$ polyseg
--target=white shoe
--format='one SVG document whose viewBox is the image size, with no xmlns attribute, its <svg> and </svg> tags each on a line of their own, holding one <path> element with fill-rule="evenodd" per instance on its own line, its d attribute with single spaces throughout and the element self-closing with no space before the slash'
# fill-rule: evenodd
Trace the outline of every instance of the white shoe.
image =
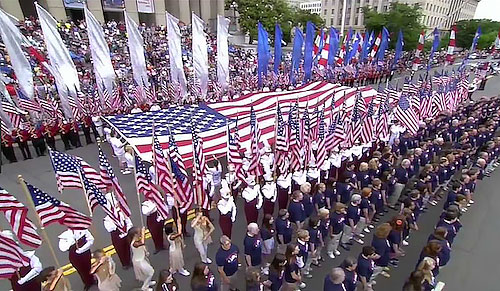
<svg viewBox="0 0 500 291">
<path fill-rule="evenodd" d="M 370 229 L 367 227 L 366 226 L 363 230 L 364 232 L 369 233 L 370 233 Z"/>
<path fill-rule="evenodd" d="M 203 263 L 210 264 L 212 263 L 212 260 L 209 258 L 208 258 L 204 261 L 202 261 Z"/>
<path fill-rule="evenodd" d="M 339 252 L 341 251 L 335 250 L 334 252 L 335 256 L 340 256 L 341 253 Z"/>
<path fill-rule="evenodd" d="M 403 240 L 402 243 L 404 246 L 408 246 L 410 244 L 405 240 Z"/>
<path fill-rule="evenodd" d="M 180 274 L 184 276 L 189 276 L 190 274 L 190 272 L 184 269 L 182 269 L 179 271 L 179 275 Z"/>
<path fill-rule="evenodd" d="M 374 229 L 375 227 L 375 226 L 371 224 L 369 225 L 368 226 L 369 229 Z"/>
<path fill-rule="evenodd" d="M 364 238 L 365 236 L 365 235 L 361 233 L 357 235 L 361 238 Z"/>
<path fill-rule="evenodd" d="M 331 259 L 335 259 L 335 256 L 332 252 L 328 252 L 327 254 Z"/>
<path fill-rule="evenodd" d="M 124 175 L 132 174 L 131 173 L 131 171 L 127 170 L 126 170 L 121 173 Z"/>
<path fill-rule="evenodd" d="M 299 288 L 304 289 L 306 286 L 307 285 L 303 282 L 302 281 L 299 285 Z"/>
<path fill-rule="evenodd" d="M 358 238 L 359 239 L 354 239 L 354 241 L 362 245 L 363 243 L 364 245 L 364 241 Z"/>
<path fill-rule="evenodd" d="M 155 286 L 156 285 L 156 281 L 151 281 L 149 284 L 149 286 Z"/>
<path fill-rule="evenodd" d="M 475 202 L 471 199 L 469 202 L 470 204 L 474 204 Z"/>
<path fill-rule="evenodd" d="M 437 204 L 437 202 L 436 201 L 432 201 L 428 203 L 434 206 L 438 205 Z"/>
</svg>

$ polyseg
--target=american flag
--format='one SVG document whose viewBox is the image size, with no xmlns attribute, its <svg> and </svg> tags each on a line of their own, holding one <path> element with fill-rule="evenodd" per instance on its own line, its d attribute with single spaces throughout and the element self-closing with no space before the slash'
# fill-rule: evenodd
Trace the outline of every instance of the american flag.
<svg viewBox="0 0 500 291">
<path fill-rule="evenodd" d="M 355 106 L 354 106 L 350 122 L 348 125 L 348 127 L 346 135 L 346 142 L 348 147 L 355 145 L 355 143 L 359 140 L 362 133 L 362 122 L 361 118 L 360 109 L 363 105 L 364 108 L 364 102 L 361 98 L 361 95 L 358 95 Z"/>
<path fill-rule="evenodd" d="M 380 32 L 377 37 L 370 53 L 370 55 L 369 55 L 371 59 L 374 59 L 377 54 L 379 47 L 382 41 L 382 32 Z"/>
<path fill-rule="evenodd" d="M 122 102 L 120 94 L 120 89 L 117 84 L 113 84 L 112 97 L 112 108 L 119 109 L 117 108 L 122 108 Z"/>
<path fill-rule="evenodd" d="M 7 115 L 10 119 L 11 122 L 14 128 L 15 127 L 16 128 L 20 126 L 22 120 L 22 116 L 20 110 L 13 104 L 3 96 L 1 96 L 1 106 L 3 110 Z"/>
<path fill-rule="evenodd" d="M 319 118 L 318 133 L 318 144 L 316 162 L 317 167 L 320 168 L 324 162 L 325 158 L 326 156 L 327 158 L 327 149 L 326 144 L 327 142 L 326 135 L 327 137 L 326 126 L 324 119 L 324 110 L 322 110 L 322 115 L 320 119 Z"/>
<path fill-rule="evenodd" d="M 82 174 L 82 181 L 86 195 L 87 195 L 89 204 L 92 210 L 95 211 L 95 209 L 99 204 L 105 213 L 105 214 L 109 216 L 116 226 L 122 233 L 126 233 L 127 231 L 126 217 L 120 208 L 114 206 L 106 197 L 97 187 L 97 186 L 88 179 Z"/>
<path fill-rule="evenodd" d="M 417 116 L 411 107 L 410 103 L 406 94 L 402 94 L 399 101 L 397 106 L 394 111 L 394 117 L 401 122 L 401 123 L 410 133 L 415 134 L 418 130 L 419 126 L 418 122 L 418 118 Z"/>
<path fill-rule="evenodd" d="M 421 62 L 421 56 L 420 56 L 424 48 L 425 42 L 425 30 L 422 30 L 422 31 L 419 36 L 419 39 L 416 52 L 415 53 L 415 57 L 413 61 L 412 71 L 417 71 Z"/>
<path fill-rule="evenodd" d="M 14 240 L 4 234 L 0 233 L 0 257 L 2 258 L 2 262 L 0 266 L 0 279 L 10 279 L 21 267 L 30 265 L 30 258 L 26 256 L 21 248 L 17 244 Z"/>
<path fill-rule="evenodd" d="M 250 161 L 248 170 L 249 174 L 258 177 L 263 174 L 263 170 L 260 164 L 260 154 L 259 145 L 261 134 L 260 130 L 258 126 L 258 121 L 255 112 L 251 106 L 250 118 L 251 132 L 251 143 L 250 150 L 252 157 Z"/>
<path fill-rule="evenodd" d="M 284 174 L 288 171 L 287 167 L 286 158 L 288 155 L 289 146 L 288 145 L 288 131 L 286 127 L 279 103 L 278 103 L 276 115 L 277 115 L 277 128 L 275 146 L 275 163 L 277 167 L 280 171 L 280 173 Z"/>
<path fill-rule="evenodd" d="M 139 104 L 141 104 L 146 103 L 147 99 L 145 90 L 147 89 L 145 87 L 144 89 L 144 84 L 137 84 L 134 79 L 134 86 L 135 90 L 134 95 L 135 93 L 134 98 L 137 102 Z"/>
<path fill-rule="evenodd" d="M 156 100 L 156 93 L 155 86 L 152 82 L 148 87 L 144 81 L 143 83 L 143 87 L 145 91 L 145 96 L 148 101 L 151 102 L 155 100 Z"/>
<path fill-rule="evenodd" d="M 346 137 L 343 121 L 341 112 L 337 112 L 337 117 L 333 119 L 333 121 L 330 125 L 328 130 L 328 134 L 326 138 L 326 141 L 325 146 L 327 151 L 329 151 L 333 149 L 341 144 L 345 141 Z"/>
<path fill-rule="evenodd" d="M 314 44 L 313 51 L 317 60 L 318 65 L 324 68 L 328 67 L 327 66 L 328 57 L 329 49 L 329 34 L 327 33 L 322 33 L 317 36 Z M 323 35 L 323 40 L 322 38 Z"/>
<path fill-rule="evenodd" d="M 80 176 L 85 175 L 91 182 L 95 184 L 101 189 L 106 189 L 106 185 L 102 182 L 101 177 L 97 171 L 79 157 L 53 150 L 49 150 L 49 154 L 55 174 L 59 191 L 61 192 L 64 188 L 73 189 L 83 188 Z"/>
<path fill-rule="evenodd" d="M 0 187 L 0 210 L 5 216 L 8 222 L 11 226 L 14 233 L 17 237 L 21 243 L 34 248 L 37 248 L 41 245 L 42 241 L 36 230 L 36 227 L 32 221 L 28 217 L 28 208 L 20 202 L 12 195 L 7 192 L 7 191 Z"/>
<path fill-rule="evenodd" d="M 112 108 L 112 96 L 111 92 L 109 92 L 104 83 L 105 82 L 102 82 L 100 88 L 103 100 L 103 102 L 106 108 Z"/>
<path fill-rule="evenodd" d="M 108 189 L 110 188 L 114 189 L 114 196 L 117 200 L 119 206 L 123 212 L 127 217 L 130 217 L 131 213 L 126 197 L 120 185 L 116 176 L 115 175 L 107 157 L 102 150 L 100 146 L 98 146 L 99 152 L 99 162 L 100 174 L 102 182 Z"/>
<path fill-rule="evenodd" d="M 385 139 L 387 138 L 389 134 L 388 121 L 388 115 L 390 110 L 389 105 L 389 97 L 386 93 L 384 99 L 381 103 L 379 108 L 377 122 L 376 126 L 375 131 L 376 138 Z"/>
<path fill-rule="evenodd" d="M 197 205 L 203 209 L 209 209 L 209 198 L 207 194 L 204 190 L 203 183 L 203 178 L 205 174 L 205 170 L 206 166 L 205 161 L 205 156 L 203 152 L 203 141 L 196 132 L 196 129 L 194 125 L 192 125 L 192 136 L 194 157 L 193 170 L 193 180 L 194 188 L 196 193 L 195 198 Z"/>
<path fill-rule="evenodd" d="M 164 101 L 168 100 L 169 94 L 169 89 L 168 83 L 166 78 L 162 78 L 161 82 L 160 82 L 162 98 Z"/>
<path fill-rule="evenodd" d="M 127 88 L 126 87 L 123 91 L 123 105 L 126 107 L 130 107 L 134 104 L 135 100 L 134 101 L 133 96 L 130 95 Z"/>
<path fill-rule="evenodd" d="M 235 129 L 234 127 L 234 132 L 232 135 L 230 129 L 229 124 L 227 125 L 228 145 L 228 162 L 234 165 L 235 169 L 236 177 L 242 181 L 246 180 L 245 179 L 245 175 L 243 172 L 243 159 L 240 153 L 240 148 L 238 128 L 238 120 L 236 120 Z"/>
<path fill-rule="evenodd" d="M 37 101 L 35 97 L 31 100 L 19 89 L 17 90 L 16 90 L 18 101 L 19 108 L 29 111 L 41 112 L 41 109 L 40 105 Z"/>
<path fill-rule="evenodd" d="M 190 184 L 185 166 L 178 149 L 177 143 L 175 141 L 174 135 L 170 132 L 169 143 L 169 154 L 173 177 L 177 185 L 173 188 L 176 190 L 177 198 L 180 202 L 179 207 L 183 213 L 191 207 L 194 201 L 192 189 Z"/>
<path fill-rule="evenodd" d="M 300 140 L 300 131 L 298 117 L 299 119 L 298 104 L 299 103 L 295 103 L 290 110 L 288 118 L 289 128 L 290 132 L 289 139 L 289 149 L 291 150 L 290 165 L 290 170 L 293 172 L 301 169 L 302 167 L 301 149 Z"/>
<path fill-rule="evenodd" d="M 74 230 L 79 230 L 88 229 L 92 223 L 92 219 L 77 211 L 67 204 L 57 199 L 41 190 L 26 182 L 26 185 L 30 193 L 35 206 L 35 208 L 41 221 L 42 226 L 45 227 L 54 223 L 58 223 Z"/>
<path fill-rule="evenodd" d="M 307 105 L 304 113 L 302 117 L 301 124 L 300 136 L 301 138 L 301 147 L 304 151 L 304 164 L 302 165 L 306 166 L 310 164 L 309 163 L 311 159 L 311 148 L 310 144 L 312 141 L 310 135 L 311 137 L 311 124 L 309 116 L 309 108 Z"/>
<path fill-rule="evenodd" d="M 448 65 L 453 64 L 454 60 L 454 52 L 456 45 L 456 37 L 457 29 L 456 25 L 453 25 L 451 29 L 448 48 L 447 50 L 446 61 L 447 66 Z"/>
<path fill-rule="evenodd" d="M 371 101 L 368 107 L 367 113 L 364 119 L 363 125 L 361 133 L 361 142 L 363 143 L 367 143 L 371 142 L 374 138 L 373 134 L 374 132 L 374 104 L 373 100 Z"/>
<path fill-rule="evenodd" d="M 149 179 L 150 183 L 152 183 L 149 188 L 150 191 L 145 196 L 150 200 L 154 202 L 157 207 L 157 209 L 161 209 L 162 215 L 166 218 L 165 214 L 168 215 L 168 209 L 165 202 L 163 195 L 155 186 L 156 185 L 165 191 L 164 192 L 174 196 L 175 190 L 172 174 L 169 162 L 165 157 L 163 150 L 161 146 L 155 133 L 155 127 L 153 125 L 153 163 L 155 170 L 156 176 L 156 181 L 152 181 Z"/>
</svg>

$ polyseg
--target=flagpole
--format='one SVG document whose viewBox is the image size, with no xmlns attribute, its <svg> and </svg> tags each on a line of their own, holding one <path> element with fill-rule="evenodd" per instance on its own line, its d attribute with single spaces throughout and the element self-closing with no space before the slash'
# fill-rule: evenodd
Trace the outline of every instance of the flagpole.
<svg viewBox="0 0 500 291">
<path fill-rule="evenodd" d="M 175 184 L 177 184 L 177 183 L 176 179 L 173 179 L 172 180 L 174 184 L 174 190 L 172 194 L 174 195 L 174 204 L 177 217 L 176 223 L 177 231 L 179 231 L 179 224 L 181 224 L 182 225 L 180 213 L 179 204 L 178 205 L 179 198 L 177 194 L 177 191 L 175 191 Z M 169 168 L 167 163 L 168 170 L 170 171 L 170 174 L 172 178 L 173 178 L 172 168 L 170 154 L 168 157 L 168 162 L 171 166 Z M 167 124 L 168 131 L 172 138 L 173 134 L 171 130 L 169 125 Z M 169 149 L 171 145 L 169 139 Z M 182 239 L 184 237 L 183 233 L 182 235 Z M 154 188 L 156 185 L 153 184 Z"/>
<path fill-rule="evenodd" d="M 134 161 L 134 179 L 136 187 L 136 192 L 138 201 L 139 211 L 140 215 L 141 227 L 144 228 L 144 222 L 143 215 L 141 207 L 142 203 L 141 204 L 140 194 L 138 190 L 137 189 L 137 183 L 136 166 L 136 162 L 135 164 L 136 159 L 135 155 L 136 155 L 135 151 L 133 151 Z"/>
<path fill-rule="evenodd" d="M 93 214 L 89 201 L 86 189 L 84 184 L 82 175 L 80 171 L 78 171 L 78 174 L 80 178 L 80 180 L 82 184 L 82 189 L 86 203 L 89 211 L 89 215 L 92 219 Z"/>
<path fill-rule="evenodd" d="M 203 187 L 203 183 L 202 185 L 198 185 L 198 181 L 199 182 L 195 177 L 193 180 L 194 184 L 195 182 L 195 187 L 193 187 L 196 195 L 198 204 L 198 208 L 201 209 L 201 205 L 202 197 L 201 189 L 198 189 L 199 186 Z M 199 166 L 196 162 L 196 156 L 195 158 L 196 152 L 195 147 L 192 137 L 192 142 L 193 160 L 193 174 L 197 173 L 197 171 L 200 165 Z M 193 132 L 192 131 L 192 136 L 193 138 L 194 133 L 195 135 L 194 128 L 192 128 Z M 203 149 L 201 149 L 202 153 L 203 156 Z M 200 174 L 202 170 L 200 167 Z"/>
<path fill-rule="evenodd" d="M 30 206 L 34 212 L 37 218 L 38 225 L 42 232 L 43 239 L 45 240 L 48 245 L 49 249 L 58 269 L 62 268 L 61 267 L 60 263 L 56 256 L 55 251 L 49 238 L 44 226 L 42 224 L 41 219 L 36 210 L 33 200 L 25 182 L 25 181 L 22 176 L 23 175 L 18 175 L 18 181 L 21 186 Z M 71 285 L 69 281 L 66 277 L 62 276 L 64 280 L 63 283 L 69 290 L 71 290 Z"/>
<path fill-rule="evenodd" d="M 345 24 L 346 16 L 347 0 L 343 0 L 342 16 L 341 23 L 341 36 L 344 36 Z"/>
</svg>

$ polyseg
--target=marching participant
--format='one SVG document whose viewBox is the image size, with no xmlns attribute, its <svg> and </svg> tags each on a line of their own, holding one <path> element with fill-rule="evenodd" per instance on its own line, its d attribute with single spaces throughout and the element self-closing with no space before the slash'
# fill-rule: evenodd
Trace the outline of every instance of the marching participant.
<svg viewBox="0 0 500 291">
<path fill-rule="evenodd" d="M 94 238 L 88 230 L 74 230 L 68 229 L 59 235 L 59 249 L 63 252 L 69 251 L 69 261 L 78 272 L 85 286 L 85 290 L 89 290 L 91 286 L 95 283 L 94 277 L 90 274 L 91 266 L 91 254 L 90 249 L 94 242 Z"/>
<path fill-rule="evenodd" d="M 314 159 L 312 159 L 309 164 L 309 167 L 307 171 L 306 178 L 307 182 L 309 182 L 310 183 L 312 188 L 314 189 L 315 185 L 320 182 L 320 170 L 317 168 L 316 163 Z"/>
<path fill-rule="evenodd" d="M 37 278 L 43 268 L 39 258 L 35 255 L 35 251 L 23 251 L 23 254 L 29 258 L 30 262 L 29 266 L 24 266 L 18 269 L 9 280 L 11 281 L 11 286 L 13 291 L 20 291 L 41 290 L 41 282 Z M 2 234 L 16 241 L 14 234 L 9 230 L 3 230 Z"/>
<path fill-rule="evenodd" d="M 260 162 L 263 166 L 264 174 L 267 174 L 272 175 L 273 171 L 274 161 L 274 154 L 271 147 L 267 141 L 266 139 L 264 142 L 264 153 L 261 155 Z"/>
<path fill-rule="evenodd" d="M 307 177 L 306 172 L 304 169 L 300 169 L 296 171 L 295 171 L 292 176 L 292 192 L 296 190 L 299 190 L 300 186 L 303 184 L 307 181 Z"/>
<path fill-rule="evenodd" d="M 99 291 L 119 291 L 121 286 L 121 280 L 115 272 L 116 265 L 112 258 L 105 253 L 102 249 L 98 249 L 93 254 L 95 261 L 92 266 L 91 273 L 95 275 L 98 281 L 98 287 Z"/>
<path fill-rule="evenodd" d="M 126 229 L 125 231 L 116 226 L 115 222 L 107 214 L 103 221 L 105 229 L 110 233 L 112 243 L 115 249 L 123 268 L 124 269 L 128 269 L 132 266 L 131 261 L 131 255 L 130 244 L 127 238 L 128 231 L 132 228 L 133 224 L 129 217 L 125 217 L 126 225 Z M 112 197 L 113 193 L 107 193 L 106 196 L 113 206 L 114 207 L 118 207 L 116 200 Z M 120 215 L 124 215 L 122 211 L 120 211 Z"/>
<path fill-rule="evenodd" d="M 213 200 L 217 202 L 220 198 L 219 196 L 221 186 L 222 178 L 222 166 L 220 162 L 213 156 L 214 159 L 213 164 L 214 162 L 214 167 L 207 166 L 206 170 L 207 176 L 211 177 L 211 183 L 214 188 L 214 191 L 211 197 L 215 194 L 216 195 Z"/>
<path fill-rule="evenodd" d="M 165 249 L 164 244 L 163 228 L 164 224 L 164 220 L 158 213 L 156 205 L 151 201 L 147 200 L 142 203 L 141 209 L 143 214 L 147 216 L 146 223 L 148 229 L 151 235 L 155 246 L 155 250 L 154 255 L 160 251 Z"/>
<path fill-rule="evenodd" d="M 245 201 L 245 205 L 244 208 L 247 224 L 249 224 L 252 222 L 257 222 L 259 214 L 258 211 L 262 205 L 262 198 L 261 194 L 260 185 L 256 185 L 255 176 L 252 175 L 246 178 L 247 187 L 243 190 L 242 195 Z"/>
<path fill-rule="evenodd" d="M 325 158 L 323 163 L 320 168 L 320 181 L 324 183 L 325 183 L 328 181 L 330 168 L 331 166 L 331 162 L 328 155 L 325 155 Z"/>
<path fill-rule="evenodd" d="M 228 173 L 225 174 L 225 178 L 222 181 L 222 188 L 226 187 L 224 188 L 230 189 L 232 195 L 235 199 L 237 197 L 239 190 L 240 185 L 241 186 L 242 182 L 237 178 L 235 170 L 235 165 L 233 164 L 229 164 L 228 167 Z"/>
<path fill-rule="evenodd" d="M 289 206 L 288 205 L 289 196 L 291 192 L 292 175 L 289 171 L 284 173 L 280 173 L 278 177 L 276 182 L 277 186 L 278 206 L 279 209 L 285 209 Z M 285 161 L 288 165 L 288 158 L 286 158 Z M 288 167 L 284 168 L 288 170 Z"/>
<path fill-rule="evenodd" d="M 264 198 L 263 206 L 263 210 L 265 216 L 267 214 L 273 215 L 275 203 L 277 196 L 276 189 L 277 191 L 276 185 L 270 173 L 264 176 L 265 182 L 265 183 L 262 187 L 262 194 Z"/>
<path fill-rule="evenodd" d="M 232 230 L 232 225 L 235 221 L 237 212 L 236 206 L 232 195 L 229 189 L 224 186 L 221 190 L 221 200 L 218 201 L 217 208 L 219 211 L 219 223 L 222 233 L 229 238 L 231 238 Z"/>
</svg>

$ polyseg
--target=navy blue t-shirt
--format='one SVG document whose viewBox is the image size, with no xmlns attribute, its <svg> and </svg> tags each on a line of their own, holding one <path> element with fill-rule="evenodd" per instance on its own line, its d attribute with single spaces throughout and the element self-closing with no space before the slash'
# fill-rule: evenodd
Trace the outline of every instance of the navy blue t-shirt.
<svg viewBox="0 0 500 291">
<path fill-rule="evenodd" d="M 325 241 L 329 234 L 330 223 L 330 219 L 328 218 L 325 219 L 321 219 L 320 221 L 320 225 L 319 228 L 322 236 Z"/>
<path fill-rule="evenodd" d="M 278 242 L 280 243 L 287 244 L 291 242 L 292 238 L 292 233 L 293 231 L 291 225 L 290 220 L 287 219 L 285 220 L 281 218 L 278 218 L 275 223 L 276 227 L 276 231 L 277 235 L 282 235 L 283 237 L 283 242 L 280 241 L 278 236 Z"/>
<path fill-rule="evenodd" d="M 356 269 L 359 276 L 362 276 L 366 278 L 367 282 L 369 282 L 371 277 L 372 276 L 375 264 L 373 260 L 365 258 L 364 258 L 362 254 L 361 253 L 358 257 L 358 264 Z"/>
<path fill-rule="evenodd" d="M 354 225 L 356 225 L 359 221 L 361 212 L 359 207 L 354 205 L 350 204 L 347 209 L 347 215 L 345 223 L 347 225 L 349 225 L 349 223 L 348 219 L 352 219 L 354 221 Z"/>
<path fill-rule="evenodd" d="M 345 220 L 345 214 L 341 214 L 336 212 L 334 212 L 330 214 L 330 225 L 333 229 L 333 234 L 338 234 L 342 232 L 343 230 Z"/>
<path fill-rule="evenodd" d="M 394 230 L 391 230 L 388 237 L 388 241 L 390 242 L 391 248 L 391 252 L 394 253 L 395 251 L 393 248 L 393 244 L 400 245 L 402 239 L 402 235 L 401 231 L 397 231 L 393 229 Z"/>
<path fill-rule="evenodd" d="M 447 198 L 443 206 L 443 209 L 447 209 L 449 206 L 455 202 L 457 197 L 458 197 L 458 193 L 457 193 L 452 190 L 451 189 L 448 193 Z"/>
<path fill-rule="evenodd" d="M 324 282 L 324 286 L 323 291 L 344 291 L 343 283 L 338 284 L 334 284 L 330 277 L 330 273 L 325 276 Z"/>
<path fill-rule="evenodd" d="M 302 222 L 306 219 L 304 206 L 302 202 L 291 201 L 288 208 L 288 211 L 290 215 L 290 221 L 295 222 L 300 221 L 298 222 Z"/>
<path fill-rule="evenodd" d="M 370 176 L 368 171 L 361 171 L 357 173 L 357 179 L 360 183 L 361 184 L 361 188 L 368 187 L 368 186 L 371 182 Z"/>
<path fill-rule="evenodd" d="M 297 258 L 302 257 L 304 263 L 307 261 L 309 249 L 309 243 L 307 242 L 304 244 L 297 242 L 297 246 L 299 247 L 299 253 L 297 256 Z"/>
<path fill-rule="evenodd" d="M 304 207 L 305 218 L 310 217 L 314 210 L 314 207 L 313 200 L 312 196 L 308 194 L 304 194 L 303 197 L 302 203 Z"/>
<path fill-rule="evenodd" d="M 389 241 L 386 239 L 382 239 L 375 236 L 374 236 L 371 244 L 375 249 L 377 254 L 381 257 L 374 262 L 379 266 L 385 267 L 388 265 L 390 257 L 390 248 Z"/>
<path fill-rule="evenodd" d="M 309 242 L 315 245 L 316 247 L 320 245 L 321 239 L 321 232 L 319 228 L 309 228 L 309 234 L 310 238 Z"/>
<path fill-rule="evenodd" d="M 224 272 L 227 276 L 231 276 L 237 272 L 238 268 L 238 258 L 239 250 L 237 246 L 233 244 L 232 244 L 229 250 L 225 250 L 221 248 L 217 251 L 216 256 L 216 262 L 217 266 L 222 267 L 223 267 Z"/>
<path fill-rule="evenodd" d="M 268 229 L 264 227 L 261 227 L 260 231 L 261 237 L 263 241 L 273 238 L 275 232 L 274 229 Z"/>
<path fill-rule="evenodd" d="M 399 167 L 395 169 L 395 176 L 397 180 L 398 183 L 405 184 L 408 182 L 408 173 L 407 169 L 401 168 L 403 167 Z"/>
<path fill-rule="evenodd" d="M 252 266 L 257 266 L 261 264 L 262 258 L 262 240 L 261 238 L 256 236 L 252 237 L 248 236 L 248 233 L 245 237 L 244 241 L 244 245 L 245 255 L 249 255 L 251 258 L 251 262 Z"/>
<path fill-rule="evenodd" d="M 284 278 L 286 282 L 290 283 L 294 283 L 298 282 L 296 280 L 292 278 L 291 273 L 298 273 L 299 268 L 297 264 L 295 263 L 287 263 L 287 265 L 285 267 Z"/>
<path fill-rule="evenodd" d="M 344 285 L 346 289 L 346 291 L 355 291 L 356 289 L 358 276 L 356 272 L 357 271 L 350 271 L 345 268 L 343 268 L 345 275 Z"/>
<path fill-rule="evenodd" d="M 284 270 L 278 271 L 277 271 L 272 268 L 270 268 L 269 271 L 269 276 L 268 278 L 270 282 L 271 280 L 271 291 L 279 291 L 283 283 L 284 274 Z"/>
<path fill-rule="evenodd" d="M 324 193 L 320 192 L 319 192 L 314 195 L 314 205 L 315 203 L 318 207 L 318 209 L 322 208 L 326 206 L 326 198 Z"/>
<path fill-rule="evenodd" d="M 362 198 L 359 208 L 360 208 L 362 212 L 365 208 L 366 209 L 370 210 L 371 208 L 371 203 L 369 198 Z M 363 215 L 362 213 L 361 215 Z"/>
<path fill-rule="evenodd" d="M 353 190 L 351 186 L 349 184 L 337 182 L 337 195 L 341 196 L 340 197 L 340 202 L 344 203 L 345 204 L 349 202 L 351 197 L 352 191 Z"/>
</svg>

